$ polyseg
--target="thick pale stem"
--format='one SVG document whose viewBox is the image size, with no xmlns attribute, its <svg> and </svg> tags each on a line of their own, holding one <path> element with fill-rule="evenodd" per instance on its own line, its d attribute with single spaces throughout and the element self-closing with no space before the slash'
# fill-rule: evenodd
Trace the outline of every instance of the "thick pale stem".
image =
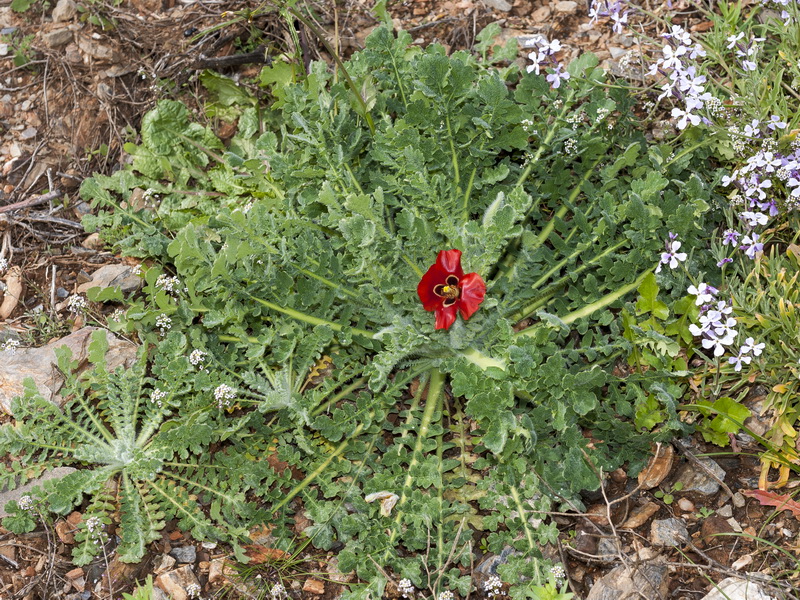
<svg viewBox="0 0 800 600">
<path fill-rule="evenodd" d="M 651 271 L 645 271 L 633 282 L 618 289 L 604 296 L 596 301 L 570 313 L 559 320 L 568 325 L 581 318 L 588 316 L 597 311 L 610 305 L 638 287 L 644 279 Z M 534 334 L 537 325 L 515 333 L 515 337 L 524 336 L 530 336 Z"/>
<path fill-rule="evenodd" d="M 466 358 L 469 362 L 479 367 L 483 370 L 490 368 L 496 368 L 505 371 L 506 367 L 505 361 L 499 360 L 485 355 L 474 349 L 470 348 L 459 353 Z"/>
</svg>

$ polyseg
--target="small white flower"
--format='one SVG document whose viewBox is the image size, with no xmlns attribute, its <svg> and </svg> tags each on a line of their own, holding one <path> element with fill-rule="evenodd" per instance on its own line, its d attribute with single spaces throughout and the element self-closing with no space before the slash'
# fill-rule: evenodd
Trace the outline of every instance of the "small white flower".
<svg viewBox="0 0 800 600">
<path fill-rule="evenodd" d="M 166 333 L 170 329 L 172 325 L 172 321 L 167 315 L 162 313 L 156 320 L 155 324 L 159 329 L 162 335 Z"/>
<path fill-rule="evenodd" d="M 454 595 L 452 591 L 446 590 L 438 595 L 438 600 L 454 600 Z"/>
<path fill-rule="evenodd" d="M 18 507 L 22 510 L 28 511 L 32 510 L 35 504 L 33 498 L 29 495 L 24 495 L 19 498 L 17 503 Z"/>
<path fill-rule="evenodd" d="M 162 274 L 157 279 L 155 285 L 157 288 L 162 289 L 168 293 L 177 293 L 181 286 L 180 281 L 177 277 L 173 277 Z"/>
<path fill-rule="evenodd" d="M 286 589 L 281 583 L 277 583 L 273 585 L 270 591 L 270 595 L 273 600 L 282 600 L 288 597 Z"/>
<path fill-rule="evenodd" d="M 5 271 L 8 267 L 8 261 L 4 258 L 0 257 L 0 273 Z"/>
<path fill-rule="evenodd" d="M 186 594 L 190 598 L 199 598 L 201 594 L 201 588 L 199 584 L 195 583 L 191 583 L 185 587 Z"/>
</svg>

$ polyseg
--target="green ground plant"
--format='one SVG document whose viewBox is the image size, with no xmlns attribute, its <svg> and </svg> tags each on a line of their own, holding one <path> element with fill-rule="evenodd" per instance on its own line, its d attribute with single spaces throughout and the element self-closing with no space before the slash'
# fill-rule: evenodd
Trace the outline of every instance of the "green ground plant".
<svg viewBox="0 0 800 600">
<path fill-rule="evenodd" d="M 85 224 L 123 253 L 149 260 L 142 295 L 125 299 L 114 289 L 88 295 L 93 302 L 126 301 L 126 310 L 109 322 L 110 329 L 136 335 L 149 350 L 126 393 L 101 369 L 84 376 L 64 415 L 29 393 L 15 408 L 16 427 L 3 427 L 1 451 L 48 459 L 37 471 L 70 461 L 83 466 L 75 477 L 97 491 L 89 505 L 108 522 L 111 502 L 103 485 L 113 476 L 121 480 L 127 559 L 136 559 L 168 515 L 183 516 L 197 538 L 241 539 L 249 526 L 270 517 L 280 525 L 301 509 L 312 523 L 303 533 L 319 550 L 336 550 L 342 572 L 354 570 L 360 579 L 346 598 L 381 597 L 388 577 L 403 578 L 438 597 L 446 589 L 466 596 L 474 584 L 467 573 L 476 531 L 489 551 L 509 557 L 497 570 L 516 598 L 560 597 L 548 580 L 540 548 L 558 536 L 546 513 L 563 501 L 580 507 L 579 492 L 599 486 L 598 469 L 609 471 L 625 463 L 635 475 L 651 442 L 685 431 L 675 409 L 681 391 L 672 374 L 678 356 L 662 337 L 670 323 L 659 304 L 652 271 L 669 233 L 678 234 L 688 247 L 701 245 L 715 196 L 696 168 L 706 156 L 702 146 L 683 150 L 646 141 L 626 90 L 610 85 L 591 54 L 575 60 L 557 90 L 540 76 L 491 60 L 494 28 L 482 34 L 476 54 L 411 46 L 411 37 L 384 24 L 367 39 L 367 47 L 346 63 L 347 76 L 316 63 L 304 78 L 286 62 L 267 67 L 260 78 L 275 99 L 269 107 L 217 76 L 205 79 L 227 113 L 238 119 L 238 133 L 226 147 L 179 102 L 163 101 L 143 119 L 140 145 L 127 144 L 131 167 L 86 181 L 80 194 L 98 210 Z M 475 313 L 438 330 L 416 293 L 421 279 L 440 252 L 460 249 L 463 268 L 486 282 L 486 296 Z M 152 497 L 161 479 L 206 499 L 192 512 L 158 503 L 150 526 L 138 529 L 130 516 L 149 502 L 128 486 L 143 486 Z M 64 513 L 83 500 L 81 491 L 43 491 L 51 510 Z M 305 474 L 298 483 L 279 479 L 262 459 L 270 453 Z M 635 351 L 652 365 L 622 378 L 612 368 Z M 116 448 L 124 438 L 135 459 L 106 464 L 96 448 Z M 189 479 L 183 468 L 211 477 L 219 466 L 239 488 Z M 58 450 L 35 448 L 35 434 L 47 440 L 51 432 L 66 436 Z M 148 403 L 158 380 L 170 401 L 161 410 Z M 72 420 L 91 430 L 95 446 L 69 428 Z M 205 434 L 183 441 L 179 432 L 201 425 Z M 689 258 L 693 269 L 707 269 L 705 253 Z M 625 305 L 627 296 L 639 289 L 639 303 Z M 291 543 L 276 527 L 277 546 Z M 638 418 L 655 410 L 658 420 Z"/>
</svg>

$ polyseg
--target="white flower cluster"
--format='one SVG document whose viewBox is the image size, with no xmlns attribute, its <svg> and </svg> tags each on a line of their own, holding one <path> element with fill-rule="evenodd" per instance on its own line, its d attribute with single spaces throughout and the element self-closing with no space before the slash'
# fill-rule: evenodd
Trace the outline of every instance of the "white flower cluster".
<svg viewBox="0 0 800 600">
<path fill-rule="evenodd" d="M 157 279 L 155 284 L 157 288 L 162 289 L 168 293 L 172 294 L 176 294 L 180 291 L 181 283 L 179 278 L 165 275 L 166 274 L 161 274 Z"/>
<path fill-rule="evenodd" d="M 234 389 L 226 384 L 221 384 L 215 389 L 214 394 L 215 399 L 217 402 L 220 410 L 224 406 L 229 406 L 231 401 L 236 397 L 236 393 Z"/>
<path fill-rule="evenodd" d="M 151 392 L 150 397 L 150 401 L 155 404 L 160 408 L 163 406 L 162 400 L 167 396 L 167 392 L 161 390 L 157 388 Z"/>
<path fill-rule="evenodd" d="M 282 583 L 277 583 L 272 586 L 270 592 L 270 596 L 272 600 L 282 600 L 287 597 L 287 593 L 286 589 Z"/>
<path fill-rule="evenodd" d="M 562 565 L 555 565 L 550 568 L 550 572 L 556 580 L 558 584 L 559 584 L 566 579 L 566 574 L 564 569 Z"/>
<path fill-rule="evenodd" d="M 106 541 L 107 535 L 104 529 L 104 525 L 99 517 L 93 516 L 86 520 L 86 529 L 90 537 L 97 546 Z"/>
<path fill-rule="evenodd" d="M 19 498 L 17 503 L 18 507 L 22 510 L 29 511 L 33 509 L 35 504 L 33 498 L 29 495 L 24 495 Z"/>
<path fill-rule="evenodd" d="M 506 591 L 502 590 L 503 583 L 497 575 L 492 575 L 489 579 L 485 581 L 483 586 L 485 594 L 489 598 L 493 598 L 496 596 L 504 596 Z"/>
<path fill-rule="evenodd" d="M 409 578 L 404 578 L 399 581 L 398 586 L 398 590 L 403 598 L 408 599 L 412 598 L 415 593 L 415 588 Z"/>
<path fill-rule="evenodd" d="M 20 344 L 19 340 L 11 338 L 9 338 L 0 345 L 0 350 L 4 351 L 8 351 L 12 354 L 15 353 Z"/>
<path fill-rule="evenodd" d="M 452 591 L 446 590 L 438 595 L 438 600 L 454 600 L 454 595 Z"/>
<path fill-rule="evenodd" d="M 0 273 L 4 271 L 8 268 L 8 262 L 6 258 L 0 257 Z"/>
<path fill-rule="evenodd" d="M 185 589 L 186 593 L 189 598 L 200 598 L 202 589 L 198 583 L 192 583 L 187 585 Z"/>
<path fill-rule="evenodd" d="M 82 314 L 87 309 L 88 305 L 86 298 L 80 295 L 73 295 L 68 298 L 66 302 L 66 306 L 69 311 L 74 314 Z"/>
<path fill-rule="evenodd" d="M 194 349 L 189 356 L 189 361 L 192 365 L 196 367 L 203 363 L 207 355 L 207 353 L 203 351 L 198 349 Z"/>
<path fill-rule="evenodd" d="M 167 315 L 163 313 L 156 318 L 155 324 L 159 329 L 162 336 L 170 329 L 172 325 L 172 321 Z"/>
</svg>

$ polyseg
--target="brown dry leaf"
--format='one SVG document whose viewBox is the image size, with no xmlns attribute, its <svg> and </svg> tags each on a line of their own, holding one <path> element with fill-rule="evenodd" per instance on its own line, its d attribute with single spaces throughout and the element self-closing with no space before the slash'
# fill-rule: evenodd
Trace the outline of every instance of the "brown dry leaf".
<svg viewBox="0 0 800 600">
<path fill-rule="evenodd" d="M 5 320 L 11 315 L 21 299 L 23 290 L 22 283 L 22 272 L 20 266 L 13 266 L 8 271 L 5 281 L 7 287 L 4 293 L 2 305 L 0 305 L 0 319 Z"/>
<path fill-rule="evenodd" d="M 245 553 L 251 561 L 251 564 L 261 564 L 288 559 L 290 554 L 282 550 L 274 548 L 270 548 L 257 544 L 245 545 L 246 552 Z"/>
<path fill-rule="evenodd" d="M 670 472 L 673 464 L 674 456 L 674 450 L 671 445 L 667 444 L 661 446 L 656 454 L 652 456 L 644 470 L 638 475 L 638 482 L 641 487 L 646 490 L 651 489 L 659 485 L 666 477 Z"/>
<path fill-rule="evenodd" d="M 713 22 L 709 21 L 703 21 L 692 26 L 690 29 L 691 32 L 705 32 L 713 28 Z"/>
<path fill-rule="evenodd" d="M 741 492 L 746 496 L 754 498 L 763 506 L 771 506 L 775 507 L 779 510 L 790 510 L 795 518 L 800 519 L 800 504 L 796 501 L 788 494 L 777 494 L 779 493 L 758 489 L 760 490 L 748 490 Z"/>
</svg>

